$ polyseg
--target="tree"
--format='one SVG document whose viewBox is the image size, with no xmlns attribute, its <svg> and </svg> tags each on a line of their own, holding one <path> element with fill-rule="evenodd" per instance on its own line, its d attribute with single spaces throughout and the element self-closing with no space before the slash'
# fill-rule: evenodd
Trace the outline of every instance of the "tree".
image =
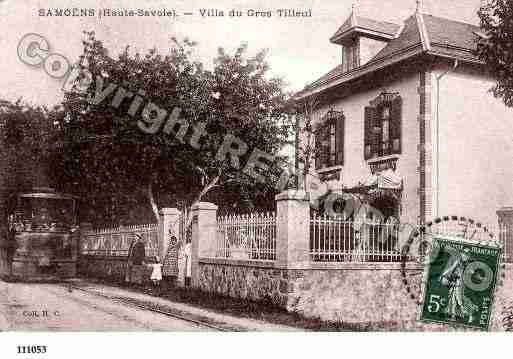
<svg viewBox="0 0 513 359">
<path fill-rule="evenodd" d="M 296 154 L 298 163 L 297 165 L 299 173 L 298 180 L 299 178 L 298 188 L 308 190 L 310 183 L 310 179 L 312 176 L 312 166 L 321 151 L 320 146 L 316 146 L 316 135 L 326 127 L 326 125 L 322 123 L 315 123 L 314 115 L 319 106 L 319 101 L 315 96 L 297 104 L 295 129 L 296 135 Z"/>
<path fill-rule="evenodd" d="M 193 60 L 195 43 L 186 40 L 179 42 L 175 38 L 169 54 L 164 56 L 154 49 L 143 55 L 137 53 L 133 56 L 128 48 L 115 59 L 111 58 L 101 42 L 95 38 L 94 33 L 86 33 L 83 55 L 79 58 L 83 73 L 79 80 L 91 74 L 92 84 L 82 91 L 76 87 L 66 95 L 64 105 L 69 115 L 63 120 L 67 141 L 61 166 L 63 175 L 60 182 L 73 184 L 82 191 L 81 196 L 89 198 L 94 205 L 110 206 L 117 209 L 134 200 L 134 193 L 143 191 L 158 221 L 158 206 L 181 202 L 188 208 L 215 190 L 239 191 L 241 197 L 256 200 L 269 195 L 272 182 L 260 181 L 244 172 L 242 166 L 255 148 L 274 156 L 271 162 L 280 161 L 278 154 L 288 135 L 286 99 L 282 80 L 267 77 L 269 68 L 265 61 L 265 51 L 253 57 L 246 57 L 246 46 L 240 46 L 232 56 L 220 48 L 212 70 L 206 70 L 201 62 Z M 219 150 L 228 139 L 247 148 L 236 164 L 231 156 L 219 156 Z M 116 89 L 100 101 L 94 101 L 96 96 L 111 85 Z M 118 101 L 121 90 L 132 95 Z M 142 105 L 133 110 L 138 97 Z M 277 169 L 265 175 L 277 176 Z M 164 193 L 171 194 L 166 201 Z"/>
<path fill-rule="evenodd" d="M 296 138 L 296 149 L 298 162 L 297 167 L 299 183 L 296 188 L 306 190 L 309 194 L 312 208 L 321 212 L 327 201 L 332 199 L 334 194 L 327 184 L 320 180 L 316 171 L 313 171 L 315 162 L 323 155 L 323 149 L 318 143 L 319 138 L 325 136 L 329 131 L 329 123 L 326 121 L 315 121 L 315 114 L 322 106 L 322 99 L 314 96 L 296 104 L 296 122 L 295 126 Z"/>
<path fill-rule="evenodd" d="M 54 154 L 58 152 L 61 143 L 62 135 L 57 119 L 63 116 L 63 111 L 58 107 L 50 109 L 43 107 L 36 107 L 20 99 L 14 102 L 0 99 L 0 146 L 2 150 L 0 154 L 0 233 L 5 234 L 8 204 L 13 198 L 13 194 L 23 191 L 28 191 L 35 187 L 48 187 L 54 184 L 50 163 L 52 163 Z"/>
<path fill-rule="evenodd" d="M 490 71 L 496 78 L 496 84 L 492 90 L 495 96 L 502 99 L 507 106 L 513 106 L 513 6 L 513 2 L 509 0 L 491 0 L 481 6 L 478 12 L 482 29 L 481 40 L 479 41 L 477 54 L 481 60 L 485 62 Z"/>
<path fill-rule="evenodd" d="M 20 99 L 13 103 L 5 100 L 0 100 L 0 119 L 2 154 L 2 174 L 5 188 L 9 191 L 26 190 L 39 186 L 43 187 L 53 185 L 53 177 L 50 164 L 55 153 L 58 152 L 61 144 L 62 134 L 58 119 L 64 116 L 62 109 L 58 106 L 51 109 L 44 107 L 32 105 Z"/>
</svg>

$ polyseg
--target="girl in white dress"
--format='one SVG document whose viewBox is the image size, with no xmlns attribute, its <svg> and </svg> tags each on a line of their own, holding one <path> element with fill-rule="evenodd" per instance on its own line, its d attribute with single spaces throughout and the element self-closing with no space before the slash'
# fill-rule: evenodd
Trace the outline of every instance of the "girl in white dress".
<svg viewBox="0 0 513 359">
<path fill-rule="evenodd" d="M 162 264 L 158 256 L 156 256 L 155 259 L 155 263 L 149 264 L 149 265 L 152 269 L 152 273 L 150 279 L 151 280 L 154 287 L 156 287 L 160 288 L 160 283 L 162 279 Z"/>
</svg>

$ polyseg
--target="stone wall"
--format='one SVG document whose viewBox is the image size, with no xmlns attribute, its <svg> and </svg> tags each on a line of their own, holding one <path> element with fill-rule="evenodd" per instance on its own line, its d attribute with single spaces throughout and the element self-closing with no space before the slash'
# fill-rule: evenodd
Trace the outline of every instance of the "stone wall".
<svg viewBox="0 0 513 359">
<path fill-rule="evenodd" d="M 11 271 L 11 266 L 7 250 L 9 250 L 5 247 L 2 247 L 1 238 L 0 240 L 0 278 L 4 276 L 6 276 L 10 275 Z"/>
<path fill-rule="evenodd" d="M 387 330 L 444 331 L 471 331 L 472 329 L 453 328 L 449 326 L 425 323 L 418 323 L 417 318 L 418 308 L 416 301 L 411 298 L 404 285 L 399 264 L 345 264 L 335 269 L 331 268 L 303 270 L 291 284 L 292 288 L 288 300 L 288 310 L 296 312 L 306 317 L 319 318 L 323 320 L 341 322 L 356 326 Z M 491 328 L 494 330 L 503 330 L 501 313 L 507 306 L 511 306 L 512 280 L 513 271 L 511 267 L 506 274 L 507 278 L 497 291 Z"/>
<path fill-rule="evenodd" d="M 308 196 L 300 191 L 287 191 L 277 196 L 276 245 L 276 260 L 272 262 L 244 261 L 217 258 L 213 246 L 216 233 L 216 206 L 203 202 L 195 208 L 192 233 L 192 286 L 204 291 L 239 298 L 260 301 L 277 305 L 306 317 L 345 324 L 350 328 L 357 328 L 377 330 L 454 331 L 469 331 L 474 329 L 454 328 L 437 324 L 426 324 L 417 322 L 418 298 L 412 299 L 404 283 L 400 263 L 316 263 L 311 261 L 309 252 L 310 240 L 309 232 L 310 216 Z M 497 288 L 491 330 L 504 330 L 503 322 L 505 309 L 513 313 L 513 265 L 509 264 L 505 270 L 503 283 Z M 422 280 L 423 266 L 412 264 L 407 267 L 410 279 L 417 271 L 411 286 L 419 293 Z M 513 223 L 513 211 L 506 209 L 500 212 L 502 223 Z"/>
<path fill-rule="evenodd" d="M 199 266 L 199 289 L 206 292 L 218 294 L 235 298 L 269 302 L 279 306 L 286 307 L 289 289 L 289 279 L 290 271 L 284 270 L 274 269 L 272 265 L 251 263 L 243 261 L 230 261 L 201 259 Z"/>
<path fill-rule="evenodd" d="M 369 325 L 374 328 L 401 329 L 409 329 L 415 321 L 416 303 L 409 296 L 403 281 L 399 263 L 374 265 L 368 264 L 339 264 L 337 269 L 320 269 L 304 270 L 292 284 L 292 290 L 289 297 L 288 309 L 308 317 L 313 317 L 329 321 L 337 321 L 355 325 Z"/>
<path fill-rule="evenodd" d="M 507 320 L 507 311 L 511 316 L 511 311 L 513 307 L 513 264 L 507 264 L 505 269 L 503 272 L 503 278 L 501 282 L 496 291 L 496 295 L 493 309 L 494 313 L 492 323 L 492 329 L 497 331 L 506 329 L 505 325 L 504 325 Z M 510 326 L 510 330 L 513 330 L 513 328 L 511 325 L 511 319 L 509 319 Z"/>
<path fill-rule="evenodd" d="M 104 279 L 115 282 L 120 282 L 125 280 L 125 275 L 127 267 L 127 257 L 96 256 L 80 256 L 78 264 L 78 275 L 90 278 Z"/>
<path fill-rule="evenodd" d="M 270 264 L 201 259 L 199 269 L 201 290 L 237 298 L 269 302 L 310 318 L 319 318 L 326 321 L 340 322 L 353 326 L 365 328 L 395 330 L 450 331 L 457 330 L 448 326 L 418 323 L 416 319 L 417 315 L 417 303 L 410 298 L 403 281 L 399 263 L 371 264 L 357 264 L 341 263 L 325 265 L 312 263 L 312 268 L 299 270 L 276 269 Z M 496 330 L 504 330 L 502 323 L 505 309 L 513 306 L 513 266 L 508 266 L 505 273 L 505 280 L 497 290 L 491 329 Z M 458 327 L 458 331 L 466 330 Z"/>
</svg>

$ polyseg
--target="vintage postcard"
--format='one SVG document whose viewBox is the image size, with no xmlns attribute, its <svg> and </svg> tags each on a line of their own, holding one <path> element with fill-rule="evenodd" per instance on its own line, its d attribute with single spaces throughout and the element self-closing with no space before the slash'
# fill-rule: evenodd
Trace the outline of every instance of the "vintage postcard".
<svg viewBox="0 0 513 359">
<path fill-rule="evenodd" d="M 1 53 L 0 112 L 0 334 L 35 332 L 227 332 L 250 331 L 277 332 L 505 332 L 513 330 L 513 106 L 512 32 L 513 6 L 506 0 L 397 0 L 385 2 L 376 0 L 194 1 L 150 0 L 65 1 L 0 0 Z M 46 354 L 46 344 L 27 342 L 15 347 L 20 359 Z"/>
</svg>

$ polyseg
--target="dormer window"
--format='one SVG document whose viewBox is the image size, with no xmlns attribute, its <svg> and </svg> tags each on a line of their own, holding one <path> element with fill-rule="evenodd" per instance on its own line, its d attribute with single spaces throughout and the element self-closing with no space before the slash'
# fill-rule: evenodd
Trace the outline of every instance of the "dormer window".
<svg viewBox="0 0 513 359">
<path fill-rule="evenodd" d="M 343 71 L 346 72 L 358 67 L 359 67 L 359 49 L 358 42 L 356 39 L 353 43 L 343 46 L 342 53 L 342 61 Z"/>
<path fill-rule="evenodd" d="M 374 20 L 356 15 L 354 8 L 353 13 L 331 38 L 330 41 L 342 47 L 342 68 L 343 72 L 347 72 L 364 65 L 377 55 L 387 44 L 391 40 L 395 38 L 401 26 L 392 23 Z"/>
</svg>

